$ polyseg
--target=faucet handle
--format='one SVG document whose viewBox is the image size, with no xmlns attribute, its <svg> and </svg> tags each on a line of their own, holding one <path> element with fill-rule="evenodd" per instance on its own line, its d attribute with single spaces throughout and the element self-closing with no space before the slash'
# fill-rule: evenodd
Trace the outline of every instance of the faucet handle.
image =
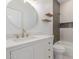
<svg viewBox="0 0 79 59">
<path fill-rule="evenodd" d="M 31 36 L 31 31 L 30 33 L 29 31 L 25 33 L 26 37 L 27 37 Z"/>
<path fill-rule="evenodd" d="M 19 38 L 19 34 L 15 34 L 16 38 Z"/>
</svg>

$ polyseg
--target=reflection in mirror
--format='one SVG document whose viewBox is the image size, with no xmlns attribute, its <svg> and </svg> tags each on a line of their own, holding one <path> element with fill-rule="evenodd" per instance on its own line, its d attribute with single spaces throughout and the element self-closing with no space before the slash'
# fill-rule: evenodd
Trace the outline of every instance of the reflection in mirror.
<svg viewBox="0 0 79 59">
<path fill-rule="evenodd" d="M 34 7 L 30 3 L 27 2 L 25 2 L 23 0 L 12 0 L 7 4 L 7 27 L 8 27 L 8 31 L 11 30 L 10 28 L 11 28 L 11 25 L 15 28 L 16 27 L 17 29 L 21 29 L 21 30 L 24 29 L 25 31 L 27 31 L 35 27 L 34 26 L 36 26 L 37 23 L 38 21 L 38 15 L 37 12 Z M 12 33 L 9 33 L 9 34 L 12 34 Z M 10 27 L 10 28 L 9 27 Z"/>
<path fill-rule="evenodd" d="M 20 16 L 22 16 L 22 12 L 19 11 L 14 9 L 8 8 L 7 9 L 7 21 L 12 25 L 15 27 L 20 29 L 21 27 L 21 21 L 22 17 Z"/>
</svg>

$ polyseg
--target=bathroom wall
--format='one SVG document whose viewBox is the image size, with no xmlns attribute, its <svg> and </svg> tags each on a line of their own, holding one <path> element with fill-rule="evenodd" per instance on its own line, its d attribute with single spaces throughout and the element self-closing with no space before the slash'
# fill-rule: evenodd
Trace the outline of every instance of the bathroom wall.
<svg viewBox="0 0 79 59">
<path fill-rule="evenodd" d="M 69 0 L 60 5 L 60 40 L 63 40 L 71 42 L 73 41 L 73 0 Z"/>
<path fill-rule="evenodd" d="M 31 30 L 33 32 L 34 32 L 42 34 L 53 34 L 53 17 L 49 18 L 45 16 L 47 15 L 44 14 L 48 13 L 52 13 L 53 15 L 53 0 L 38 0 L 35 2 L 36 3 L 32 5 L 36 8 L 36 9 L 38 13 L 39 16 L 39 20 L 37 21 L 39 21 L 36 27 Z M 41 21 L 44 19 L 48 19 L 52 21 L 50 22 L 45 22 Z"/>
<path fill-rule="evenodd" d="M 36 26 L 28 31 L 34 34 L 35 33 L 35 34 L 53 34 L 53 17 L 49 18 L 49 20 L 51 20 L 51 22 L 48 23 L 48 22 L 44 22 L 42 20 L 48 18 L 45 16 L 46 13 L 52 13 L 53 14 L 53 0 L 35 0 L 35 1 L 32 1 L 30 2 L 34 7 L 38 13 L 39 18 L 38 18 L 38 23 L 36 24 Z M 18 30 L 17 28 L 12 28 L 13 30 L 15 30 L 16 33 Z M 11 31 L 9 31 L 10 32 L 10 34 L 13 34 Z M 7 28 L 9 27 L 7 26 Z M 9 0 L 10 1 L 10 0 Z M 18 1 L 19 1 L 19 0 Z M 31 22 L 31 21 L 30 22 Z M 15 29 L 16 29 L 16 30 Z"/>
<path fill-rule="evenodd" d="M 60 19 L 60 13 L 59 15 L 60 11 L 60 4 L 56 1 L 58 0 L 53 0 L 53 28 L 54 38 L 54 42 L 61 40 L 60 39 L 60 31 L 59 27 Z"/>
</svg>

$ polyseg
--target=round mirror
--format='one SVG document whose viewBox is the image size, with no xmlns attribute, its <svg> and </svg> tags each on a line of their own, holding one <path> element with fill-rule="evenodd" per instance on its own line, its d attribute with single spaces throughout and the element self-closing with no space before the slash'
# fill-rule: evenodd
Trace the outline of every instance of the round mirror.
<svg viewBox="0 0 79 59">
<path fill-rule="evenodd" d="M 25 1 L 25 4 L 23 0 L 14 0 L 10 1 L 7 5 L 7 19 L 8 23 L 11 23 L 12 24 L 16 27 L 20 29 L 25 29 L 26 31 L 33 28 L 35 25 L 36 27 L 36 25 L 38 21 L 38 15 L 36 10 L 35 9 L 30 3 L 26 2 Z M 10 25 L 11 24 L 9 24 L 9 25 Z M 7 26 L 8 26 L 8 25 L 7 24 Z"/>
</svg>

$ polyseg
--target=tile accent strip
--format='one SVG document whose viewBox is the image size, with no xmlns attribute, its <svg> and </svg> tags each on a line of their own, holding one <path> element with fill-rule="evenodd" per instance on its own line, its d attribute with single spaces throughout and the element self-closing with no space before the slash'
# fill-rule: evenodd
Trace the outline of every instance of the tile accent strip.
<svg viewBox="0 0 79 59">
<path fill-rule="evenodd" d="M 60 28 L 73 28 L 73 22 L 68 22 L 66 23 L 60 23 Z"/>
</svg>

